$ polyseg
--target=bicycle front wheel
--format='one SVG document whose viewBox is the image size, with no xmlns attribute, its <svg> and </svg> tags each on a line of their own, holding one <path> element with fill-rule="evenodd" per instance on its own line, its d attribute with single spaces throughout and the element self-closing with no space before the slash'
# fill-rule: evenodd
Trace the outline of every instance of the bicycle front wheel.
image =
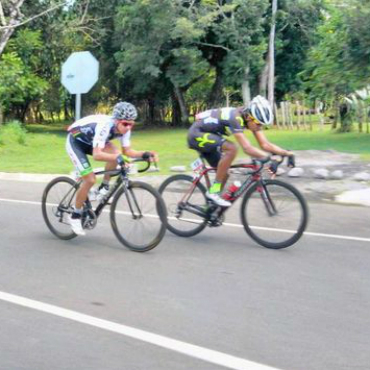
<svg viewBox="0 0 370 370">
<path fill-rule="evenodd" d="M 166 209 L 161 196 L 153 187 L 148 184 L 141 182 L 130 182 L 127 188 L 121 187 L 113 198 L 110 214 L 111 225 L 116 236 L 122 244 L 134 251 L 141 252 L 149 251 L 158 245 L 163 238 L 166 230 Z"/>
<path fill-rule="evenodd" d="M 72 207 L 75 201 L 76 187 L 76 182 L 68 177 L 59 177 L 52 180 L 45 188 L 42 198 L 42 213 L 46 224 L 50 231 L 59 238 L 65 240 L 69 240 L 77 236 L 71 229 L 69 224 L 68 217 L 73 211 Z"/>
<path fill-rule="evenodd" d="M 266 180 L 255 184 L 245 193 L 241 206 L 241 218 L 244 227 L 249 236 L 259 244 L 267 248 L 278 249 L 289 247 L 298 241 L 306 228 L 308 220 L 308 208 L 305 200 L 299 191 L 293 186 L 287 183 L 277 180 Z"/>
<path fill-rule="evenodd" d="M 197 215 L 206 207 L 207 203 L 205 195 L 206 189 L 203 184 L 198 182 L 195 187 L 193 184 L 193 178 L 187 175 L 179 174 L 167 178 L 161 185 L 159 189 L 167 208 L 168 218 L 167 228 L 173 233 L 179 236 L 186 237 L 194 236 L 202 231 L 207 226 L 204 217 Z"/>
</svg>

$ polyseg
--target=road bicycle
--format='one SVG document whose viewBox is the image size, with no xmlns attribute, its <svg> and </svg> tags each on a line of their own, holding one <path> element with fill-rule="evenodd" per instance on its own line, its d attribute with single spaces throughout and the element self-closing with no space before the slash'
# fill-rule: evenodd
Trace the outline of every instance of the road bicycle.
<svg viewBox="0 0 370 370">
<path fill-rule="evenodd" d="M 123 245 L 134 251 L 141 252 L 149 251 L 158 245 L 163 238 L 166 230 L 167 217 L 165 204 L 158 191 L 148 184 L 140 181 L 131 181 L 129 177 L 130 167 L 127 163 L 111 171 L 99 170 L 94 171 L 95 175 L 100 176 L 107 173 L 112 177 L 117 177 L 116 181 L 110 186 L 109 191 L 100 201 L 94 209 L 91 201 L 87 199 L 84 205 L 82 217 L 82 224 L 84 229 L 90 230 L 96 227 L 98 219 L 106 206 L 110 204 L 110 221 L 114 234 Z M 45 188 L 42 199 L 42 211 L 43 217 L 49 230 L 60 239 L 69 240 L 77 236 L 71 229 L 68 220 L 70 215 L 73 211 L 76 193 L 82 183 L 81 179 L 74 180 L 66 175 L 52 180 Z M 149 169 L 151 164 L 150 160 L 137 159 L 130 162 L 143 162 L 135 164 L 139 167 L 138 172 L 143 172 Z"/>
<path fill-rule="evenodd" d="M 230 173 L 235 172 L 242 173 L 243 181 L 240 186 L 228 199 L 233 204 L 241 197 L 240 213 L 241 221 L 248 235 L 259 244 L 267 248 L 278 249 L 289 247 L 300 239 L 306 228 L 308 221 L 308 209 L 305 199 L 293 185 L 279 180 L 264 178 L 262 169 L 267 169 L 267 165 L 270 159 L 244 164 L 235 164 L 230 167 Z M 184 237 L 191 237 L 201 232 L 206 226 L 213 227 L 221 226 L 224 221 L 226 212 L 230 207 L 221 207 L 208 200 L 205 195 L 211 184 L 210 175 L 216 172 L 216 168 L 206 166 L 204 158 L 200 157 L 192 164 L 193 176 L 179 174 L 169 177 L 161 184 L 159 191 L 166 203 L 168 216 L 167 228 L 174 234 Z M 285 158 L 281 157 L 280 161 L 276 161 L 278 167 Z"/>
</svg>

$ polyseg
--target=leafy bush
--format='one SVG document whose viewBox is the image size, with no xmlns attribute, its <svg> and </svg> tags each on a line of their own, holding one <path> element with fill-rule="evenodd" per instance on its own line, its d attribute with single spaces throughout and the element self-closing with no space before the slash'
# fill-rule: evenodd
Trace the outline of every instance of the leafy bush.
<svg viewBox="0 0 370 370">
<path fill-rule="evenodd" d="M 12 121 L 8 123 L 0 126 L 0 145 L 4 145 L 10 143 L 15 143 L 23 145 L 27 144 L 26 143 L 26 136 L 27 132 L 25 128 L 22 126 L 20 122 L 16 121 Z"/>
</svg>

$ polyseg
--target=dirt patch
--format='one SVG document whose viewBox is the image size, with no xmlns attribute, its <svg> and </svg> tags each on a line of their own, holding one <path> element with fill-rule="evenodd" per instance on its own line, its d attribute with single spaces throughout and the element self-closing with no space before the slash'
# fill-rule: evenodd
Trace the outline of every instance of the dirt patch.
<svg viewBox="0 0 370 370">
<path fill-rule="evenodd" d="M 319 200 L 338 201 L 337 196 L 345 192 L 352 191 L 356 192 L 370 187 L 370 183 L 365 181 L 357 181 L 352 178 L 356 173 L 363 172 L 370 173 L 370 164 L 360 159 L 360 155 L 344 153 L 331 150 L 309 150 L 307 151 L 296 151 L 296 165 L 304 170 L 302 177 L 296 178 L 289 178 L 287 174 L 289 170 L 285 166 L 286 173 L 279 177 L 285 178 L 303 192 L 308 199 L 313 200 Z M 330 179 L 318 179 L 314 177 L 314 171 L 323 168 L 327 169 L 330 173 L 336 170 L 343 170 L 343 179 L 338 180 Z M 357 204 L 362 204 L 360 198 Z M 364 192 L 357 192 L 363 196 Z"/>
</svg>

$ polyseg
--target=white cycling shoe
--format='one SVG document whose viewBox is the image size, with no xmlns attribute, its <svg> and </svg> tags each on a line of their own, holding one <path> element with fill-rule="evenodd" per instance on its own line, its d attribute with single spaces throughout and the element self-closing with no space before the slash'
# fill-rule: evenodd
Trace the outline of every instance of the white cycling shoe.
<svg viewBox="0 0 370 370">
<path fill-rule="evenodd" d="M 70 216 L 69 217 L 69 223 L 73 232 L 77 235 L 80 236 L 85 236 L 86 234 L 86 233 L 82 227 L 81 220 L 82 219 L 78 218 L 75 219 Z"/>
<path fill-rule="evenodd" d="M 210 193 L 207 191 L 206 195 L 207 199 L 211 200 L 214 203 L 222 207 L 227 207 L 231 206 L 231 203 L 228 201 L 222 198 L 219 193 Z"/>
</svg>

